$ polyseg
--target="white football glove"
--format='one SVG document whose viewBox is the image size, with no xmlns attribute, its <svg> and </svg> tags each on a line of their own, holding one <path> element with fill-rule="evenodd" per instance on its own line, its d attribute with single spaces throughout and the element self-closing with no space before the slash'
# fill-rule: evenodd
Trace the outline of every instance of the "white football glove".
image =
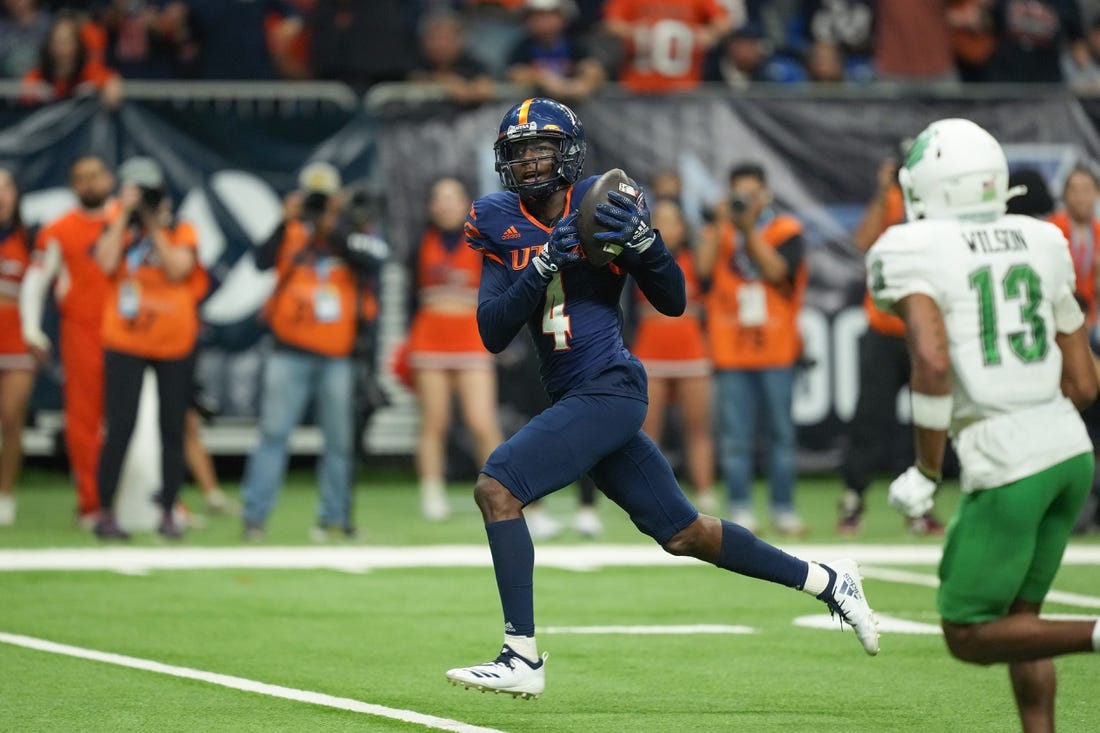
<svg viewBox="0 0 1100 733">
<path fill-rule="evenodd" d="M 892 482 L 889 487 L 888 502 L 890 506 L 908 517 L 919 517 L 929 512 L 933 507 L 933 495 L 937 487 L 937 483 L 926 476 L 914 465 L 909 468 Z"/>
</svg>

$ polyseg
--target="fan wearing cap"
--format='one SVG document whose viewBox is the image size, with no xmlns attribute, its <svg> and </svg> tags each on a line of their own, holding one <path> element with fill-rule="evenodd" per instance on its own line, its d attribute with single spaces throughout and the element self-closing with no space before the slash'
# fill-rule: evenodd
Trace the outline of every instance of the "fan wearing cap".
<svg viewBox="0 0 1100 733">
<path fill-rule="evenodd" d="M 275 348 L 264 365 L 260 414 L 260 441 L 248 459 L 242 484 L 244 533 L 247 539 L 260 540 L 285 476 L 289 439 L 312 398 L 325 444 L 317 469 L 320 498 L 314 540 L 325 540 L 331 532 L 354 535 L 351 513 L 351 487 L 354 452 L 354 368 L 352 356 L 360 314 L 368 302 L 357 296 L 357 276 L 384 254 L 356 244 L 365 238 L 353 236 L 343 216 L 342 180 L 336 167 L 320 160 L 307 165 L 299 174 L 299 189 L 284 197 L 284 219 L 255 254 L 258 269 L 275 268 L 278 282 L 263 312 L 275 339 Z"/>
<path fill-rule="evenodd" d="M 104 352 L 104 411 L 106 430 L 97 475 L 101 513 L 95 532 L 102 539 L 127 539 L 127 534 L 117 525 L 112 508 L 124 458 L 134 428 L 145 369 L 152 368 L 156 374 L 162 462 L 162 481 L 159 495 L 163 516 L 157 532 L 171 540 L 183 536 L 171 513 L 184 478 L 184 425 L 192 384 L 195 346 L 199 330 L 198 303 L 207 290 L 208 280 L 197 260 L 197 236 L 191 224 L 173 221 L 162 170 L 152 158 L 134 156 L 120 165 L 120 214 L 107 227 L 95 245 L 94 258 L 109 279 L 102 319 L 102 341 Z"/>
<path fill-rule="evenodd" d="M 580 101 L 590 96 L 606 79 L 605 67 L 590 53 L 589 48 L 569 32 L 570 23 L 578 12 L 573 0 L 525 0 L 523 8 L 524 35 L 512 49 L 508 67 L 508 78 L 512 83 L 535 85 L 540 94 L 570 102 Z"/>
</svg>

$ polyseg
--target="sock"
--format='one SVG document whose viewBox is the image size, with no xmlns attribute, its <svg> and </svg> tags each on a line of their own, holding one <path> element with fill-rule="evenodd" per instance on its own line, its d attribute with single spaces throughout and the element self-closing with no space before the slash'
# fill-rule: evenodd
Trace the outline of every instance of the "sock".
<svg viewBox="0 0 1100 733">
<path fill-rule="evenodd" d="M 807 580 L 809 569 L 808 563 L 781 550 L 759 539 L 745 528 L 722 519 L 722 535 L 720 552 L 717 566 L 746 576 L 773 582 L 797 589 L 802 589 Z"/>
<path fill-rule="evenodd" d="M 534 549 L 532 540 L 525 520 L 521 518 L 488 523 L 486 529 L 505 621 L 505 633 L 513 636 L 530 637 L 534 636 L 533 583 Z"/>
<path fill-rule="evenodd" d="M 504 642 L 517 654 L 531 662 L 538 662 L 538 657 L 537 644 L 534 636 L 517 636 L 505 633 Z"/>
<path fill-rule="evenodd" d="M 1095 625 L 1092 634 L 1092 643 L 1094 651 L 1100 652 L 1100 620 L 1098 620 Z"/>
<path fill-rule="evenodd" d="M 420 492 L 422 497 L 434 498 L 439 497 L 445 497 L 445 485 L 443 480 L 434 478 L 425 478 L 420 481 Z"/>
<path fill-rule="evenodd" d="M 828 588 L 832 585 L 836 576 L 835 572 L 828 568 L 817 563 L 809 562 L 808 568 L 807 578 L 802 589 L 805 592 L 815 597 L 819 597 L 823 595 Z"/>
</svg>

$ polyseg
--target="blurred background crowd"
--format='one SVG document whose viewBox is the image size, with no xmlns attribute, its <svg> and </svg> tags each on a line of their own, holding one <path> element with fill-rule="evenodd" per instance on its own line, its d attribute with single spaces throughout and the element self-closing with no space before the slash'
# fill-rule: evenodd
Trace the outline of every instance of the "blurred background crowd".
<svg viewBox="0 0 1100 733">
<path fill-rule="evenodd" d="M 654 93 L 690 89 L 702 82 L 721 82 L 740 89 L 758 82 L 864 84 L 877 81 L 949 84 L 960 82 L 1066 83 L 1083 89 L 1100 86 L 1100 2 L 1093 0 L 551 0 L 86 0 L 4 0 L 0 29 L 0 76 L 24 81 L 26 102 L 43 102 L 95 87 L 112 99 L 121 93 L 118 79 L 338 80 L 361 92 L 381 82 L 406 81 L 443 84 L 454 99 L 471 105 L 490 98 L 495 82 L 535 83 L 551 96 L 575 100 L 591 93 L 605 81 L 619 81 L 635 92 Z"/>
<path fill-rule="evenodd" d="M 480 259 L 464 242 L 463 224 L 472 199 L 496 186 L 482 169 L 500 105 L 516 88 L 583 106 L 598 166 L 613 161 L 636 176 L 652 197 L 655 222 L 687 275 L 691 308 L 671 323 L 627 289 L 623 299 L 628 341 L 651 375 L 648 433 L 668 450 L 696 502 L 750 527 L 798 537 L 807 531 L 796 505 L 797 404 L 827 393 L 815 421 L 843 448 L 824 467 L 841 473 L 835 529 L 846 536 L 860 532 L 866 491 L 879 471 L 906 464 L 910 448 L 897 398 L 909 375 L 903 335 L 897 323 L 866 302 L 866 328 L 851 363 L 840 364 L 841 309 L 859 301 L 844 289 L 862 279 L 860 259 L 886 227 L 905 218 L 895 175 L 922 110 L 889 108 L 894 89 L 911 102 L 925 93 L 963 102 L 982 84 L 1013 84 L 996 118 L 1008 125 L 1031 89 L 1100 92 L 1100 0 L 148 0 L 2 0 L 0 77 L 7 79 L 0 171 L 0 525 L 14 523 L 22 438 L 36 378 L 52 377 L 63 386 L 64 446 L 77 496 L 77 523 L 106 539 L 124 539 L 132 523 L 113 514 L 128 443 L 149 436 L 138 417 L 144 372 L 155 372 L 160 390 L 158 529 L 166 538 L 183 534 L 175 500 L 187 473 L 201 487 L 210 510 L 240 513 L 244 538 L 262 541 L 303 421 L 319 428 L 315 541 L 355 536 L 354 483 L 367 429 L 378 411 L 406 404 L 415 418 L 412 452 L 422 516 L 440 522 L 452 515 L 447 480 L 468 479 L 494 447 L 547 404 L 526 336 L 494 358 L 479 343 L 475 318 Z M 150 80 L 175 80 L 184 89 L 219 80 L 341 82 L 358 95 L 395 81 L 408 100 L 425 90 L 448 105 L 415 107 L 418 129 L 399 114 L 380 133 L 380 115 L 343 110 L 336 125 L 320 114 L 281 138 L 265 120 L 252 127 L 221 113 L 188 117 L 173 129 L 155 103 L 125 117 L 126 86 Z M 1017 138 L 1055 143 L 1013 167 L 1029 191 L 1017 211 L 1054 220 L 1071 241 L 1082 305 L 1096 324 L 1100 185 L 1085 152 L 1099 148 L 1087 115 L 1045 116 L 1047 127 L 1017 124 Z M 209 293 L 221 288 L 261 311 L 236 313 L 263 338 L 223 349 L 258 356 L 237 382 L 249 423 L 239 505 L 223 491 L 200 435 L 219 409 L 200 388 L 237 368 L 202 351 L 212 325 Z M 662 95 L 733 98 L 758 88 L 840 90 L 842 103 L 859 105 L 861 87 L 880 96 L 866 118 L 892 121 L 874 140 L 846 139 L 853 120 L 801 111 L 748 110 L 757 120 L 675 110 Z M 601 532 L 592 482 L 583 480 L 573 529 L 587 537 Z M 553 537 L 566 527 L 534 506 L 526 513 L 535 537 Z M 758 474 L 768 478 L 767 525 L 754 510 L 750 487 Z M 939 534 L 944 528 L 933 513 L 906 523 L 913 534 Z M 256 180 L 237 179 L 212 183 L 228 168 L 256 171 Z M 102 146 L 104 119 L 112 119 L 121 143 Z M 35 115 L 35 130 L 57 135 L 58 147 L 17 124 Z M 67 184 L 66 209 L 40 190 Z M 223 342 L 244 342 L 236 323 L 218 333 Z M 1081 532 L 1097 525 L 1095 499 L 1082 517 Z M 352 151 L 368 148 L 371 166 L 359 166 Z M 53 108 L 74 115 L 70 124 L 47 116 Z M 666 121 L 698 123 L 690 136 Z"/>
</svg>

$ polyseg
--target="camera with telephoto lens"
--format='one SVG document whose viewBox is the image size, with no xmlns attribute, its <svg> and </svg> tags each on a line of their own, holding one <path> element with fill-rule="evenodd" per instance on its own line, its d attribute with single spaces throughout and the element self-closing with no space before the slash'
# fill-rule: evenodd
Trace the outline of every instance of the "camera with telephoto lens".
<svg viewBox="0 0 1100 733">
<path fill-rule="evenodd" d="M 730 196 L 729 203 L 731 212 L 735 215 L 740 215 L 746 212 L 752 202 L 752 197 L 734 191 Z"/>
</svg>

